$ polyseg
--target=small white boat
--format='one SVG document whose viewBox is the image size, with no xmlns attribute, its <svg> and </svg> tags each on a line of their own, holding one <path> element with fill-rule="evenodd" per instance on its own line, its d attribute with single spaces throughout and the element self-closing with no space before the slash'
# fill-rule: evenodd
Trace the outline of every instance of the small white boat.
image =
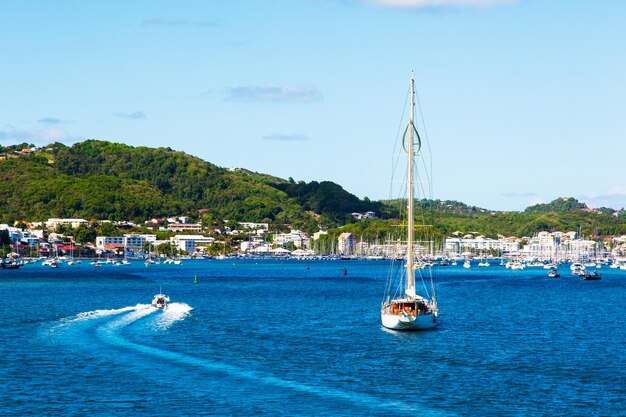
<svg viewBox="0 0 626 417">
<path fill-rule="evenodd" d="M 513 262 L 510 262 L 510 269 L 515 270 L 520 270 L 524 269 L 526 265 L 522 262 L 517 261 Z"/>
<path fill-rule="evenodd" d="M 169 297 L 161 293 L 154 295 L 151 305 L 152 306 L 158 309 L 164 310 L 167 309 L 169 301 L 170 301 Z"/>
<path fill-rule="evenodd" d="M 576 262 L 570 266 L 570 268 L 572 275 L 576 275 L 583 276 L 585 272 L 585 266 L 580 263 Z"/>
<path fill-rule="evenodd" d="M 46 259 L 42 264 L 42 266 L 48 266 L 53 268 L 57 268 L 59 262 L 55 259 Z"/>
</svg>

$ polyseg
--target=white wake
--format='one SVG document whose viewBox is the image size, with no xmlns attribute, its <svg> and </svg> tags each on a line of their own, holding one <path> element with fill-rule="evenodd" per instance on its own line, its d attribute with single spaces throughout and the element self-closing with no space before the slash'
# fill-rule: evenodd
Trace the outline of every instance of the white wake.
<svg viewBox="0 0 626 417">
<path fill-rule="evenodd" d="M 184 320 L 190 313 L 193 308 L 187 304 L 183 303 L 169 303 L 167 309 L 162 311 L 164 312 L 156 318 L 156 328 L 160 330 L 166 330 L 170 327 L 176 322 Z"/>
<path fill-rule="evenodd" d="M 53 330 L 59 329 L 70 326 L 73 324 L 81 322 L 119 314 L 137 310 L 144 310 L 152 308 L 147 304 L 138 304 L 135 306 L 129 306 L 117 309 L 101 309 L 79 313 L 73 316 L 62 318 L 56 326 L 52 327 Z"/>
</svg>

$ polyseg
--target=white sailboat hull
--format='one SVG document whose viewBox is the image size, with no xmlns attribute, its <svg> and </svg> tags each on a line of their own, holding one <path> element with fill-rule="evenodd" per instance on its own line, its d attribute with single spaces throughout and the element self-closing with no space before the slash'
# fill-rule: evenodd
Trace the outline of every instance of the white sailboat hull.
<svg viewBox="0 0 626 417">
<path fill-rule="evenodd" d="M 393 314 L 388 314 L 381 312 L 381 317 L 382 325 L 386 328 L 394 330 L 425 330 L 435 328 L 437 324 L 437 318 L 435 314 L 424 314 L 416 316 L 409 316 Z"/>
</svg>

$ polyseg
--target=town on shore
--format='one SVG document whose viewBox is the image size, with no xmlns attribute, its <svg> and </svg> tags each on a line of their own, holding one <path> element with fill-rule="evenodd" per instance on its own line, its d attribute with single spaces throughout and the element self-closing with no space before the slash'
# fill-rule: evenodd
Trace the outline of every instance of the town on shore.
<svg viewBox="0 0 626 417">
<path fill-rule="evenodd" d="M 20 222 L 14 225 L 0 224 L 0 242 L 3 259 L 2 266 L 18 264 L 26 259 L 42 259 L 73 260 L 77 258 L 90 258 L 107 260 L 113 262 L 130 259 L 146 259 L 153 263 L 155 259 L 207 258 L 246 257 L 250 258 L 351 259 L 398 259 L 404 256 L 405 247 L 402 241 L 366 242 L 353 234 L 345 232 L 329 240 L 325 229 L 312 234 L 297 230 L 270 234 L 269 223 L 237 222 L 224 221 L 223 227 L 208 232 L 198 223 L 191 222 L 188 216 L 150 219 L 140 226 L 131 222 L 101 221 L 97 222 L 68 218 L 50 218 L 44 222 Z M 480 260 L 479 266 L 489 266 L 488 259 L 499 259 L 502 264 L 537 266 L 565 262 L 583 262 L 589 264 L 609 264 L 626 269 L 626 235 L 603 240 L 586 239 L 577 232 L 542 231 L 531 237 L 499 237 L 494 239 L 478 235 L 456 232 L 436 245 L 432 242 L 424 242 L 416 246 L 416 257 L 421 265 L 437 262 L 442 265 L 475 259 Z M 108 230 L 112 233 L 94 234 L 97 226 L 101 232 Z M 76 237 L 82 229 L 83 237 L 79 241 Z M 91 235 L 84 236 L 85 229 L 91 231 Z"/>
</svg>

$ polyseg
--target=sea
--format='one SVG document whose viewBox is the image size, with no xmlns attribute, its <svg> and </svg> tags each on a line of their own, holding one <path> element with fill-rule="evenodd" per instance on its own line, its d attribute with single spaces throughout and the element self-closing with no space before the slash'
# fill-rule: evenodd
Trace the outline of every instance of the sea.
<svg viewBox="0 0 626 417">
<path fill-rule="evenodd" d="M 55 269 L 35 263 L 16 270 L 0 270 L 0 410 L 3 416 L 405 416 L 626 416 L 626 271 L 604 267 L 601 281 L 584 281 L 561 266 L 561 278 L 551 280 L 543 268 L 512 270 L 493 264 L 488 268 L 434 267 L 440 313 L 438 328 L 429 331 L 397 332 L 381 328 L 379 309 L 389 266 L 383 261 L 228 260 L 184 260 L 182 265 L 164 264 L 147 267 L 139 260 L 123 266 L 61 265 Z M 168 309 L 163 311 L 149 307 L 153 296 L 161 291 L 172 299 Z"/>
</svg>

